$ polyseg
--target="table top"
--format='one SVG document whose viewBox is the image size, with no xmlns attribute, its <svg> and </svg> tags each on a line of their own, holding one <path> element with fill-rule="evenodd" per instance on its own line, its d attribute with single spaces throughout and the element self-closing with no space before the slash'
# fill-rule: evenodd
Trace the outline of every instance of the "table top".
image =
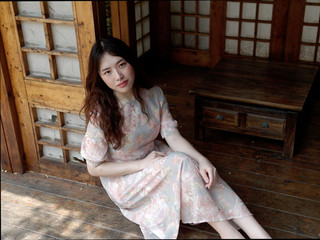
<svg viewBox="0 0 320 240">
<path fill-rule="evenodd" d="M 208 74 L 208 76 L 202 78 L 197 87 L 193 88 L 190 92 L 191 94 L 223 100 L 266 106 L 289 110 L 301 111 L 320 66 L 279 62 L 253 59 L 227 58 L 223 58 L 217 64 Z"/>
</svg>

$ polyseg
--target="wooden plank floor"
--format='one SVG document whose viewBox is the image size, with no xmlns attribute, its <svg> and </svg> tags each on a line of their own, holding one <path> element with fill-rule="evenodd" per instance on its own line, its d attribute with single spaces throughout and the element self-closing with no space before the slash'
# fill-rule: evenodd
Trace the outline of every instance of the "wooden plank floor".
<svg viewBox="0 0 320 240">
<path fill-rule="evenodd" d="M 188 94 L 188 90 L 196 83 L 195 79 L 206 76 L 206 70 L 194 68 L 175 67 L 157 72 L 153 77 L 154 82 L 163 88 L 168 100 L 173 116 L 178 120 L 181 133 L 193 143 L 196 148 L 210 159 L 216 167 L 220 175 L 244 201 L 257 219 L 270 234 L 274 238 L 320 238 L 320 228 L 320 96 L 315 96 L 309 103 L 310 108 L 305 118 L 297 142 L 293 161 L 281 157 L 282 146 L 281 142 L 217 131 L 210 132 L 210 141 L 206 142 L 193 141 L 193 100 Z M 143 238 L 138 226 L 125 219 L 117 208 L 109 198 L 103 188 L 82 183 L 31 172 L 20 175 L 1 172 L 1 239 L 10 239 L 130 239 Z M 215 239 L 220 237 L 206 224 L 194 225 L 181 225 L 178 239 Z"/>
</svg>

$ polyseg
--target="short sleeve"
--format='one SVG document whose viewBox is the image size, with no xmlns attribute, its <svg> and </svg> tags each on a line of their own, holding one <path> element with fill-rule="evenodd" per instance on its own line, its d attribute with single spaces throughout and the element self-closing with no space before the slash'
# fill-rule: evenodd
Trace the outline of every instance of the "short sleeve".
<svg viewBox="0 0 320 240">
<path fill-rule="evenodd" d="M 80 152 L 82 157 L 86 159 L 87 164 L 94 165 L 92 166 L 97 166 L 101 164 L 103 162 L 107 160 L 108 143 L 107 142 L 104 136 L 103 130 L 99 127 L 89 121 L 85 135 L 82 141 L 81 147 L 81 151 Z"/>
<path fill-rule="evenodd" d="M 169 136 L 174 133 L 179 133 L 178 129 L 178 125 L 176 120 L 174 120 L 169 110 L 168 103 L 164 94 L 163 93 L 162 89 L 160 87 L 156 87 L 158 88 L 158 97 L 160 104 L 161 108 L 160 117 L 161 124 L 160 133 L 162 138 L 165 138 Z"/>
</svg>

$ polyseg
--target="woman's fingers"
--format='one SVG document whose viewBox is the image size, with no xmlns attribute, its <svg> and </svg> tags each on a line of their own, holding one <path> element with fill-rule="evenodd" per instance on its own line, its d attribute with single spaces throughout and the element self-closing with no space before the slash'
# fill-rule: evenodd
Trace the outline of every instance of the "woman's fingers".
<svg viewBox="0 0 320 240">
<path fill-rule="evenodd" d="M 209 189 L 211 188 L 213 181 L 213 170 L 211 167 L 208 172 L 209 180 L 209 182 L 206 187 Z"/>
</svg>

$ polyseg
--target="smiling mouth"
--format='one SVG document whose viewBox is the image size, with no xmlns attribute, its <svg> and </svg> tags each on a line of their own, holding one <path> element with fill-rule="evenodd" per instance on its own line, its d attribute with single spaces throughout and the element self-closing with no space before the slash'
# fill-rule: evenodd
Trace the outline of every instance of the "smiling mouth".
<svg viewBox="0 0 320 240">
<path fill-rule="evenodd" d="M 125 87 L 127 85 L 128 81 L 127 79 L 126 81 L 124 81 L 117 85 L 119 87 Z"/>
</svg>

